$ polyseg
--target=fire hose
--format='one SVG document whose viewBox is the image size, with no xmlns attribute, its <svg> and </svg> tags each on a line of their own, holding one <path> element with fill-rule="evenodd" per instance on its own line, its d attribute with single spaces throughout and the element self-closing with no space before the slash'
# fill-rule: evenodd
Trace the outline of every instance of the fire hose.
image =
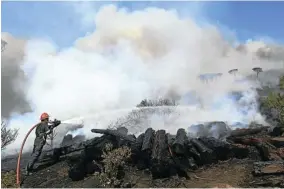
<svg viewBox="0 0 284 189">
<path fill-rule="evenodd" d="M 16 174 L 17 184 L 20 188 L 20 182 L 21 184 L 20 179 L 20 164 L 23 148 L 25 143 L 29 135 L 38 125 L 39 124 L 37 124 L 33 126 L 26 135 L 22 143 L 18 158 L 17 165 Z"/>
</svg>

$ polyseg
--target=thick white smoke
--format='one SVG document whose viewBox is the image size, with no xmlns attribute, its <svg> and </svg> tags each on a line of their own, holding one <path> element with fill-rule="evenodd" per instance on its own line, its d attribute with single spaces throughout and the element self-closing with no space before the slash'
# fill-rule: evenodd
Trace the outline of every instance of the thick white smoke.
<svg viewBox="0 0 284 189">
<path fill-rule="evenodd" d="M 245 53 L 236 49 L 223 39 L 221 34 L 216 27 L 212 26 L 201 27 L 189 18 L 181 19 L 176 12 L 155 8 L 150 8 L 140 11 L 128 12 L 124 10 L 118 10 L 113 4 L 100 9 L 94 18 L 96 29 L 93 33 L 77 40 L 74 46 L 61 50 L 56 49 L 55 45 L 47 41 L 38 40 L 28 40 L 26 48 L 26 53 L 23 62 L 23 68 L 29 79 L 26 91 L 27 98 L 33 110 L 34 121 L 44 111 L 59 119 L 66 120 L 71 118 L 82 117 L 77 120 L 84 122 L 83 132 L 89 137 L 95 135 L 89 132 L 91 128 L 104 128 L 121 115 L 125 115 L 144 98 L 156 98 L 166 96 L 173 92 L 185 99 L 194 97 L 185 95 L 193 90 L 203 106 L 194 106 L 180 109 L 179 115 L 166 123 L 163 118 L 154 115 L 148 126 L 152 126 L 156 129 L 163 129 L 175 133 L 179 126 L 187 129 L 189 125 L 205 121 L 223 121 L 248 123 L 252 121 L 264 122 L 258 111 L 256 101 L 255 82 L 246 79 L 247 75 L 253 74 L 252 67 L 261 67 L 265 70 L 272 69 L 283 69 L 283 62 L 264 60 L 257 57 L 253 51 Z M 221 77 L 207 83 L 198 79 L 198 75 L 206 73 L 224 73 Z M 23 125 L 20 129 L 20 135 L 18 140 L 7 148 L 18 148 L 24 136 L 31 125 Z M 242 98 L 237 101 L 230 97 L 229 93 L 233 91 L 243 92 Z M 228 74 L 228 71 L 235 68 L 239 69 L 239 74 L 235 76 Z M 34 137 L 32 133 L 26 148 L 31 147 Z M 248 110 L 240 108 L 250 105 Z M 57 129 L 64 130 L 64 124 Z M 184 100 L 182 105 L 188 105 Z M 243 82 L 236 82 L 236 80 L 243 80 Z M 241 110 L 245 111 L 245 115 Z"/>
</svg>

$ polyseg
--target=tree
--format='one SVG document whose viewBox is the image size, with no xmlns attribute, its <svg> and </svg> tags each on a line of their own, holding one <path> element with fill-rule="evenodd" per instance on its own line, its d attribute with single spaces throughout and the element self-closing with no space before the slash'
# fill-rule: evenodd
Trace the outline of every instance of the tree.
<svg viewBox="0 0 284 189">
<path fill-rule="evenodd" d="M 233 74 L 235 76 L 238 71 L 238 69 L 233 69 L 228 71 L 229 74 Z"/>
<path fill-rule="evenodd" d="M 257 73 L 257 79 L 259 74 L 259 73 L 264 71 L 261 69 L 263 68 L 257 67 L 253 68 L 252 70 Z"/>
<path fill-rule="evenodd" d="M 20 130 L 16 129 L 10 129 L 8 128 L 6 123 L 3 120 L 1 123 L 1 150 L 5 148 L 7 146 L 13 142 L 14 142 L 18 135 L 18 131 Z"/>
<path fill-rule="evenodd" d="M 197 78 L 203 82 L 208 83 L 208 76 L 207 78 L 205 74 L 201 74 L 198 76 L 199 77 Z"/>
<path fill-rule="evenodd" d="M 211 80 L 211 81 L 217 78 L 222 76 L 224 74 L 220 73 L 207 73 L 205 74 L 200 74 L 198 77 L 200 80 L 206 83 Z"/>
</svg>

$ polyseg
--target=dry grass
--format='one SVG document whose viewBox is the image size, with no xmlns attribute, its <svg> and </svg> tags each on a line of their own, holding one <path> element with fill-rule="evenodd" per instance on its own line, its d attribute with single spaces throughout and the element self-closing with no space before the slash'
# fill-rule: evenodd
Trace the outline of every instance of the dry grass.
<svg viewBox="0 0 284 189">
<path fill-rule="evenodd" d="M 16 188 L 18 187 L 16 183 L 16 173 L 13 171 L 9 171 L 11 172 L 2 173 L 1 178 L 1 188 Z"/>
<path fill-rule="evenodd" d="M 126 147 L 122 147 L 117 149 L 112 150 L 113 146 L 111 144 L 107 144 L 104 151 L 102 156 L 103 160 L 104 167 L 102 172 L 98 175 L 99 177 L 100 182 L 103 187 L 112 187 L 119 186 L 121 183 L 120 172 L 123 171 L 123 167 L 128 159 L 129 159 L 131 155 L 131 151 L 130 148 Z"/>
<path fill-rule="evenodd" d="M 63 177 L 68 177 L 68 167 L 63 167 L 57 171 L 58 176 Z"/>
</svg>

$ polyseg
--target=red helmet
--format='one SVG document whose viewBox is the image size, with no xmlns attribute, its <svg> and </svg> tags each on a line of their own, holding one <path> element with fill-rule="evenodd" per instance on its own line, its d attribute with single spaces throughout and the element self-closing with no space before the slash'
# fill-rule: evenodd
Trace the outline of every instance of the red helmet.
<svg viewBox="0 0 284 189">
<path fill-rule="evenodd" d="M 42 113 L 40 117 L 40 119 L 41 121 L 49 118 L 49 115 L 46 113 Z"/>
</svg>

